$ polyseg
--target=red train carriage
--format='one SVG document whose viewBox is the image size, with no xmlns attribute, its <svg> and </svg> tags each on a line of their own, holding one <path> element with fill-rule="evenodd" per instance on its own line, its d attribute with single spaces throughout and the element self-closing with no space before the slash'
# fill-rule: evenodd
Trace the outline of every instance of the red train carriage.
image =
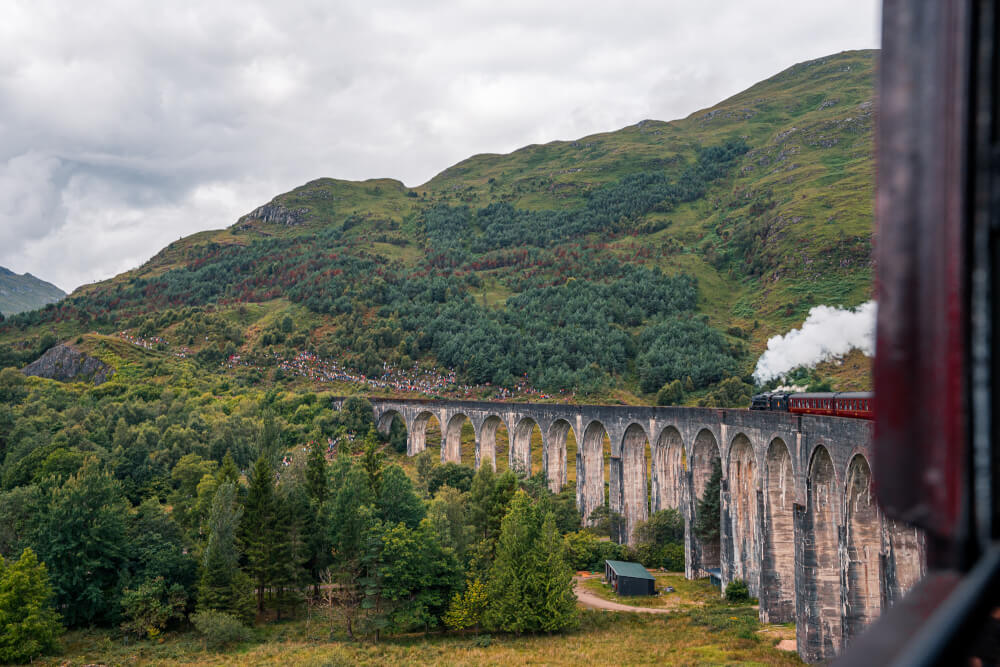
<svg viewBox="0 0 1000 667">
<path fill-rule="evenodd" d="M 867 419 L 873 419 L 874 398 L 872 392 L 840 392 L 838 393 L 803 393 L 781 394 L 763 394 L 753 397 L 750 409 L 786 411 L 797 414 L 805 414 Z"/>
<path fill-rule="evenodd" d="M 874 397 L 872 392 L 842 392 L 836 394 L 834 399 L 836 416 L 869 419 L 873 419 L 874 414 L 873 407 Z"/>
</svg>

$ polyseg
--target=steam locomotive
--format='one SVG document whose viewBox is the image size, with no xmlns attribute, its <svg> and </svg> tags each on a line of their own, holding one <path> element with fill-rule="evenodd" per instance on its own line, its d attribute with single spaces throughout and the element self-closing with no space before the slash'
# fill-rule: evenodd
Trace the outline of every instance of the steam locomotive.
<svg viewBox="0 0 1000 667">
<path fill-rule="evenodd" d="M 789 412 L 799 414 L 806 414 L 868 419 L 873 419 L 873 402 L 874 396 L 872 392 L 805 393 L 771 392 L 754 395 L 751 400 L 750 409 Z"/>
</svg>

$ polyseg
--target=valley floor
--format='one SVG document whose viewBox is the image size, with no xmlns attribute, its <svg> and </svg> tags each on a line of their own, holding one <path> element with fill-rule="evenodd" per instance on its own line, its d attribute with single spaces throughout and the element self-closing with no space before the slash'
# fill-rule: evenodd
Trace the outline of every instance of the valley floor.
<svg viewBox="0 0 1000 667">
<path fill-rule="evenodd" d="M 258 625 L 255 640 L 222 652 L 207 650 L 194 632 L 169 633 L 160 640 L 125 643 L 120 637 L 101 631 L 76 631 L 64 636 L 64 655 L 40 660 L 34 664 L 73 666 L 92 664 L 115 665 L 400 665 L 644 664 L 655 663 L 677 665 L 702 664 L 783 665 L 801 664 L 796 654 L 776 647 L 795 632 L 788 626 L 761 626 L 751 604 L 730 605 L 704 580 L 676 588 L 679 604 L 668 614 L 630 613 L 582 610 L 579 629 L 558 635 L 534 635 L 418 634 L 381 640 L 378 644 L 348 640 L 339 624 L 318 610 L 310 610 L 304 619 Z M 683 578 L 680 574 L 658 576 L 663 581 Z"/>
</svg>

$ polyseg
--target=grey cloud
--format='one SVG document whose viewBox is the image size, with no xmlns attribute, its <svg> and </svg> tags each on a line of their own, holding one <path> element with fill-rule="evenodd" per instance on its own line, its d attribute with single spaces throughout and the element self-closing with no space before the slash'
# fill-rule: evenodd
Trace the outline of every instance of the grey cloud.
<svg viewBox="0 0 1000 667">
<path fill-rule="evenodd" d="M 0 28 L 0 265 L 33 273 L 68 288 L 134 267 L 181 234 L 224 226 L 274 195 L 318 176 L 346 178 L 396 177 L 414 187 L 453 163 L 475 153 L 510 151 L 528 143 L 573 138 L 630 124 L 644 118 L 674 119 L 714 103 L 794 63 L 843 49 L 877 47 L 877 1 L 819 2 L 768 1 L 699 3 L 677 1 L 538 3 L 525 0 L 440 2 L 221 2 L 133 3 L 117 0 L 41 1 L 13 4 Z"/>
</svg>

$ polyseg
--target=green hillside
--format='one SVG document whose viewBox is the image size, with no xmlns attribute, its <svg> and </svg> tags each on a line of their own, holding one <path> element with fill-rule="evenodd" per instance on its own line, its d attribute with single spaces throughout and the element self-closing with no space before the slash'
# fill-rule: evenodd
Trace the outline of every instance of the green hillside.
<svg viewBox="0 0 1000 667">
<path fill-rule="evenodd" d="M 171 244 L 144 265 L 110 280 L 83 287 L 54 307 L 13 318 L 0 326 L 0 365 L 24 363 L 40 350 L 43 335 L 94 342 L 93 335 L 127 331 L 127 340 L 160 350 L 168 361 L 182 356 L 246 383 L 322 384 L 369 392 L 572 398 L 650 402 L 662 385 L 676 381 L 684 402 L 720 403 L 749 389 L 733 378 L 746 378 L 769 337 L 800 324 L 810 307 L 820 304 L 854 306 L 870 298 L 873 203 L 873 80 L 876 51 L 847 52 L 794 66 L 713 107 L 672 122 L 647 120 L 614 132 L 523 148 L 508 155 L 473 155 L 413 189 L 388 179 L 352 182 L 320 178 L 273 199 L 224 230 L 199 233 Z M 851 386 L 867 382 L 852 371 Z"/>
<path fill-rule="evenodd" d="M 19 275 L 5 268 L 0 265 L 0 314 L 7 316 L 36 309 L 57 301 L 66 296 L 64 292 L 56 286 L 37 278 L 29 273 Z"/>
</svg>

